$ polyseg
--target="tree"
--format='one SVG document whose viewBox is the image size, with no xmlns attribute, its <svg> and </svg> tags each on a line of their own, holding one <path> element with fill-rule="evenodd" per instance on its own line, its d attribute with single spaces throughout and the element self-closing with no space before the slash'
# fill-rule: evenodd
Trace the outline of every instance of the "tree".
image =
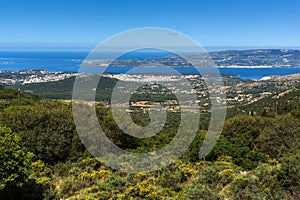
<svg viewBox="0 0 300 200">
<path fill-rule="evenodd" d="M 291 197 L 292 195 L 294 199 L 300 199 L 300 150 L 298 149 L 293 152 L 284 156 L 281 160 L 280 160 L 282 164 L 282 168 L 279 175 L 279 181 L 283 187 L 287 189 L 290 193 Z"/>
<path fill-rule="evenodd" d="M 39 191 L 37 188 L 34 180 L 28 180 L 31 172 L 31 165 L 34 154 L 26 151 L 24 147 L 21 146 L 21 138 L 13 134 L 11 130 L 5 127 L 0 126 L 0 162 L 1 160 L 0 169 L 0 199 L 41 199 L 42 195 L 42 191 Z"/>
<path fill-rule="evenodd" d="M 275 122 L 273 126 L 270 126 L 264 129 L 259 137 L 258 147 L 261 152 L 266 153 L 271 157 L 279 159 L 286 154 L 293 152 L 296 149 L 300 149 L 300 135 L 299 120 L 294 118 L 290 115 L 283 115 L 277 117 Z"/>
<path fill-rule="evenodd" d="M 10 128 L 16 134 L 21 137 L 22 143 L 29 151 L 34 153 L 38 158 L 49 164 L 53 164 L 60 161 L 64 161 L 68 159 L 76 159 L 83 154 L 84 148 L 76 132 L 75 124 L 74 124 L 70 105 L 57 102 L 41 101 L 31 106 L 15 106 L 7 107 L 4 111 L 0 113 L 0 120 L 2 124 Z"/>
<path fill-rule="evenodd" d="M 0 158 L 1 162 L 0 169 L 0 190 L 3 190 L 8 185 L 12 184 L 20 188 L 27 179 L 30 173 L 30 169 L 32 161 L 34 155 L 30 152 L 26 152 L 25 148 L 21 146 L 21 138 L 13 134 L 11 130 L 5 127 L 0 127 Z"/>
<path fill-rule="evenodd" d="M 257 141 L 258 138 L 264 129 L 273 125 L 272 119 L 257 116 L 253 117 L 253 116 L 240 115 L 230 119 L 225 123 L 222 134 L 214 148 L 210 153 L 206 159 L 216 159 L 221 156 L 229 156 L 233 158 L 233 162 L 238 165 L 243 167 L 245 169 L 252 169 L 256 167 L 260 161 L 266 161 L 267 157 L 262 152 L 256 151 Z"/>
</svg>

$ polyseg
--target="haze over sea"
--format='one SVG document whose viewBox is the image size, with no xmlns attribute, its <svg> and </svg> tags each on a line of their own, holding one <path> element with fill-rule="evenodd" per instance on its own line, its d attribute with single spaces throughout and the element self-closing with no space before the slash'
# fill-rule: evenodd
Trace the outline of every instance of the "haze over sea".
<svg viewBox="0 0 300 200">
<path fill-rule="evenodd" d="M 35 69 L 39 70 L 56 71 L 60 71 L 77 72 L 81 64 L 81 61 L 85 59 L 89 52 L 87 51 L 0 51 L 0 70 L 18 71 L 25 70 Z M 265 76 L 276 75 L 287 75 L 296 73 L 300 73 L 300 68 L 220 68 L 219 70 L 221 74 L 227 74 L 236 76 L 243 79 L 247 79 L 258 80 Z M 168 54 L 160 52 L 143 53 L 135 53 L 133 57 L 128 57 L 128 59 L 151 58 L 165 57 Z M 209 51 L 219 51 L 233 49 L 237 50 L 254 49 L 265 49 L 276 48 L 274 47 L 228 47 L 207 47 L 206 50 Z M 108 68 L 107 72 L 118 73 L 125 73 L 131 67 L 129 66 L 125 68 L 115 67 Z M 191 74 L 195 73 L 195 69 L 189 68 L 179 68 L 178 71 L 183 74 Z M 300 49 L 298 48 L 293 47 L 293 49 Z M 280 47 L 281 49 L 284 47 Z"/>
</svg>

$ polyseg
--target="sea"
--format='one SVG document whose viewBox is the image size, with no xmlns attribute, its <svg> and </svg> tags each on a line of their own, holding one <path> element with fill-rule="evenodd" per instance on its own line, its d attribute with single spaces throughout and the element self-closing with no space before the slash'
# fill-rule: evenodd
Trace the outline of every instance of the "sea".
<svg viewBox="0 0 300 200">
<path fill-rule="evenodd" d="M 30 70 L 34 69 L 39 70 L 45 70 L 53 72 L 76 72 L 80 71 L 80 66 L 82 62 L 90 53 L 86 51 L 2 51 L 0 54 L 0 71 L 12 71 L 16 72 L 24 70 Z M 291 74 L 300 73 L 300 68 L 219 68 L 219 72 L 222 74 L 235 76 L 244 79 L 259 80 L 264 77 L 274 75 L 287 75 Z M 168 55 L 168 54 L 160 52 L 150 52 L 145 51 L 132 54 L 129 54 L 121 59 L 129 59 L 154 58 L 164 57 Z M 125 73 L 133 67 L 129 66 L 127 67 L 111 67 L 106 70 L 106 72 L 111 73 Z M 178 68 L 177 71 L 183 74 L 193 74 L 197 71 L 195 69 L 183 67 L 184 68 Z M 91 69 L 90 73 L 93 73 L 92 67 Z"/>
</svg>

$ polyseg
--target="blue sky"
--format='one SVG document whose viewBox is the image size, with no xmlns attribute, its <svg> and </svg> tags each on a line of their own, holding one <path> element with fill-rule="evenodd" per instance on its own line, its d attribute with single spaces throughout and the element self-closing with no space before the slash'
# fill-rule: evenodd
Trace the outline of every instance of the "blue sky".
<svg viewBox="0 0 300 200">
<path fill-rule="evenodd" d="M 300 0 L 175 0 L 70 0 L 0 0 L 0 45 L 13 47 L 30 46 L 53 47 L 57 48 L 66 46 L 81 47 L 93 46 L 107 38 L 122 31 L 135 28 L 153 26 L 174 29 L 190 36 L 204 46 L 300 46 Z"/>
</svg>

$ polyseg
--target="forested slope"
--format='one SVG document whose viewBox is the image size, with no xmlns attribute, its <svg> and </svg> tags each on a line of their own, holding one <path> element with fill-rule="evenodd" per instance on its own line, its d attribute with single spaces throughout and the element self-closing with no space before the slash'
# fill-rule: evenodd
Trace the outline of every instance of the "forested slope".
<svg viewBox="0 0 300 200">
<path fill-rule="evenodd" d="M 300 108 L 297 101 L 293 101 L 290 109 L 275 115 L 251 116 L 247 114 L 233 116 L 225 122 L 222 134 L 215 147 L 205 159 L 198 159 L 198 153 L 206 132 L 204 128 L 199 130 L 194 141 L 185 155 L 169 166 L 155 172 L 131 174 L 114 170 L 104 165 L 91 156 L 85 149 L 78 136 L 72 117 L 71 105 L 67 103 L 44 100 L 38 101 L 33 98 L 20 94 L 22 105 L 18 102 L 18 92 L 11 90 L 0 88 L 1 101 L 0 105 L 0 159 L 2 163 L 0 167 L 0 199 L 300 199 Z M 96 108 L 100 124 L 108 137 L 121 148 L 137 152 L 143 152 L 160 148 L 170 142 L 179 123 L 178 114 L 170 113 L 169 118 L 169 124 L 164 128 L 162 133 L 152 138 L 139 139 L 126 135 L 118 128 L 113 119 L 111 111 L 100 103 Z M 137 112 L 133 117 L 138 124 L 147 124 L 147 116 Z"/>
</svg>

